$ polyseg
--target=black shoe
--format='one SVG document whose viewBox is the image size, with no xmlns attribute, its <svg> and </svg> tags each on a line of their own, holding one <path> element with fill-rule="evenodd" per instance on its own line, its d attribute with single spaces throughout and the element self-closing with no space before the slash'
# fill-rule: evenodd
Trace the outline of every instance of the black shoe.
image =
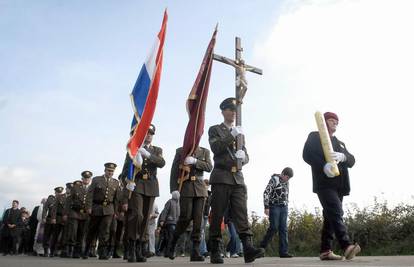
<svg viewBox="0 0 414 267">
<path fill-rule="evenodd" d="M 291 258 L 294 256 L 288 253 L 286 254 L 282 254 L 281 253 L 280 258 Z"/>
<path fill-rule="evenodd" d="M 174 260 L 175 258 L 175 250 L 176 244 L 178 240 L 178 236 L 177 238 L 174 234 L 174 237 L 168 243 L 164 256 L 168 257 L 169 259 Z"/>
</svg>

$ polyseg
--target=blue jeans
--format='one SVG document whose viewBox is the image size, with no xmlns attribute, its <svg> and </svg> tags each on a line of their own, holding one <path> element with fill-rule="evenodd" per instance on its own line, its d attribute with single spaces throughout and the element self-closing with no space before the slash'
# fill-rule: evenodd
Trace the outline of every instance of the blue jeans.
<svg viewBox="0 0 414 267">
<path fill-rule="evenodd" d="M 288 254 L 288 236 L 287 227 L 288 205 L 273 205 L 269 207 L 269 219 L 270 225 L 260 245 L 261 247 L 266 248 L 268 244 L 271 240 L 276 232 L 277 230 L 279 234 L 279 255 L 283 255 Z"/>
<path fill-rule="evenodd" d="M 238 253 L 241 252 L 240 242 L 236 229 L 234 225 L 230 220 L 227 225 L 228 230 L 230 237 L 230 239 L 227 245 L 226 250 L 226 251 L 230 252 L 230 255 L 233 255 Z"/>
<path fill-rule="evenodd" d="M 203 218 L 201 226 L 201 233 L 200 248 L 200 254 L 203 255 L 208 252 L 207 249 L 205 238 L 205 233 L 206 225 L 208 220 L 208 216 L 204 216 L 203 214 Z"/>
</svg>

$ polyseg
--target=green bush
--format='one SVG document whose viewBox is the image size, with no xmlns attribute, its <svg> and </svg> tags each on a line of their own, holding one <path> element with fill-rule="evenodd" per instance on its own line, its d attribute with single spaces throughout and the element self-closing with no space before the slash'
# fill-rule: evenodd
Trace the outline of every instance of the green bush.
<svg viewBox="0 0 414 267">
<path fill-rule="evenodd" d="M 348 228 L 349 232 L 350 238 L 361 245 L 362 251 L 361 255 L 410 255 L 414 254 L 414 206 L 402 203 L 393 208 L 389 207 L 387 201 L 379 202 L 375 198 L 374 205 L 360 209 L 356 204 L 352 204 L 345 210 L 344 221 Z M 312 213 L 305 211 L 290 209 L 288 220 L 289 251 L 297 256 L 315 256 L 319 254 L 320 240 L 320 236 L 323 220 L 321 212 L 317 209 Z M 269 225 L 268 217 L 262 218 L 253 212 L 250 217 L 256 246 L 258 246 L 265 233 Z M 266 256 L 278 256 L 278 236 L 276 235 L 266 250 Z M 335 251 L 340 252 L 337 242 L 335 242 Z"/>
</svg>

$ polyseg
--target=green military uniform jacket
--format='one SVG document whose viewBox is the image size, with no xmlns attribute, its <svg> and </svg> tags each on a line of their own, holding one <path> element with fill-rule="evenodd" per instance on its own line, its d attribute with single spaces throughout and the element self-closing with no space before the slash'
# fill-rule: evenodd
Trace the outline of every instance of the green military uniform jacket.
<svg viewBox="0 0 414 267">
<path fill-rule="evenodd" d="M 207 189 L 204 183 L 203 179 L 203 175 L 204 171 L 211 172 L 212 166 L 209 150 L 200 146 L 196 151 L 194 156 L 197 160 L 196 164 L 191 166 L 190 174 L 188 179 L 183 182 L 180 194 L 181 197 L 208 197 Z M 180 167 L 182 151 L 182 146 L 176 150 L 175 158 L 172 165 L 170 176 L 170 192 L 178 190 L 179 186 Z"/>
<path fill-rule="evenodd" d="M 55 204 L 52 209 L 51 214 L 52 219 L 54 219 L 56 220 L 56 224 L 64 224 L 63 218 L 62 218 L 65 214 L 65 210 L 66 194 L 61 194 L 56 196 L 56 200 Z"/>
<path fill-rule="evenodd" d="M 67 218 L 71 218 L 79 220 L 85 220 L 89 217 L 88 216 L 86 209 L 87 191 L 87 189 L 85 185 L 81 184 L 82 185 L 74 184 L 66 201 L 65 212 L 65 214 L 69 217 Z"/>
<path fill-rule="evenodd" d="M 100 216 L 113 215 L 116 211 L 114 207 L 118 207 L 120 196 L 119 183 L 117 179 L 111 178 L 106 178 L 103 174 L 102 176 L 93 177 L 91 184 L 88 189 L 86 201 L 86 209 L 91 209 L 92 211 L 91 215 L 96 216 Z"/>
<path fill-rule="evenodd" d="M 235 158 L 236 148 L 236 140 L 231 133 L 229 128 L 223 123 L 219 125 L 215 125 L 210 127 L 208 134 L 209 134 L 209 141 L 211 149 L 214 154 L 214 167 L 210 177 L 210 184 L 231 184 L 229 185 L 239 184 L 244 185 L 244 179 L 243 175 L 241 171 L 237 171 L 237 159 Z M 246 154 L 246 158 L 243 165 L 248 163 L 249 159 L 246 148 L 244 146 L 243 149 Z"/>
<path fill-rule="evenodd" d="M 56 203 L 56 197 L 53 195 L 49 195 L 46 201 L 43 206 L 42 217 L 42 219 L 46 219 L 46 223 L 49 224 L 51 224 L 52 217 L 52 210 Z"/>
<path fill-rule="evenodd" d="M 146 149 L 150 154 L 150 158 L 143 158 L 142 168 L 135 176 L 135 183 L 136 185 L 134 191 L 135 192 L 146 196 L 155 197 L 159 196 L 159 185 L 157 177 L 157 168 L 161 168 L 165 166 L 165 161 L 162 154 L 162 149 L 159 147 L 150 145 Z M 122 178 L 126 180 L 127 174 L 123 172 L 128 171 L 128 167 L 131 160 L 127 154 L 127 157 L 124 164 Z M 123 203 L 127 203 L 129 193 L 128 189 L 124 188 Z"/>
</svg>

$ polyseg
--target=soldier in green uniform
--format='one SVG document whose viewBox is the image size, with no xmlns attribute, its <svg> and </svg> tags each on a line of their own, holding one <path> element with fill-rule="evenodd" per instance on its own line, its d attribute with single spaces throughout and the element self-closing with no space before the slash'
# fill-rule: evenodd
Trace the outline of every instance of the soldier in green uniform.
<svg viewBox="0 0 414 267">
<path fill-rule="evenodd" d="M 264 256 L 264 248 L 253 248 L 252 233 L 248 219 L 247 208 L 247 190 L 242 172 L 237 169 L 237 160 L 240 159 L 244 165 L 248 163 L 249 159 L 245 146 L 242 150 L 236 150 L 236 136 L 243 134 L 241 126 L 234 126 L 236 111 L 236 98 L 227 98 L 219 105 L 224 119 L 223 123 L 210 127 L 209 132 L 209 141 L 211 149 L 214 154 L 214 167 L 210 177 L 210 184 L 212 185 L 211 208 L 211 223 L 209 231 L 209 235 L 211 248 L 211 263 L 224 263 L 219 249 L 222 238 L 220 227 L 226 208 L 231 205 L 230 214 L 243 245 L 244 259 L 246 263 L 252 262 L 257 258 Z"/>
<path fill-rule="evenodd" d="M 63 219 L 64 213 L 64 208 L 66 197 L 66 196 L 63 192 L 63 187 L 56 187 L 55 189 L 55 193 L 56 201 L 51 210 L 51 221 L 53 225 L 53 228 L 51 236 L 50 247 L 50 257 L 54 257 L 59 243 L 59 237 L 63 232 L 63 227 L 65 223 Z"/>
<path fill-rule="evenodd" d="M 115 208 L 118 204 L 120 196 L 119 185 L 118 180 L 112 178 L 115 169 L 117 165 L 114 163 L 105 163 L 105 173 L 101 176 L 94 177 L 91 184 L 88 189 L 87 195 L 86 206 L 87 212 L 90 216 L 89 226 L 83 258 L 87 258 L 92 240 L 97 231 L 99 243 L 98 249 L 99 259 L 104 260 L 109 259 L 108 249 L 108 245 L 110 226 L 113 218 L 117 212 Z"/>
<path fill-rule="evenodd" d="M 88 171 L 81 172 L 82 180 L 78 180 L 74 182 L 70 194 L 67 198 L 65 209 L 66 210 L 65 214 L 66 214 L 68 218 L 67 222 L 68 236 L 67 243 L 66 247 L 67 257 L 80 258 L 81 253 L 82 249 L 82 244 L 84 237 L 86 228 L 85 228 L 87 220 L 89 216 L 86 211 L 86 207 L 87 187 L 89 186 L 92 175 L 92 172 Z"/>
<path fill-rule="evenodd" d="M 142 158 L 137 160 L 142 162 L 142 166 L 141 170 L 137 172 L 134 178 L 135 185 L 132 183 L 127 183 L 123 196 L 123 208 L 126 212 L 126 227 L 125 231 L 128 241 L 128 262 L 145 262 L 146 258 L 142 251 L 147 245 L 147 227 L 149 218 L 155 198 L 159 195 L 159 186 L 157 176 L 157 168 L 162 168 L 166 164 L 162 154 L 162 148 L 151 145 L 152 140 L 155 133 L 155 127 L 151 124 L 146 135 L 143 146 L 139 150 L 136 156 Z M 128 171 L 128 167 L 131 159 L 127 156 L 124 166 L 123 173 Z M 131 191 L 131 196 L 128 200 L 128 198 Z M 123 175 L 125 178 L 127 175 Z"/>
<path fill-rule="evenodd" d="M 43 206 L 42 216 L 42 220 L 45 225 L 44 228 L 43 241 L 43 246 L 44 252 L 43 256 L 46 257 L 50 256 L 49 251 L 50 241 L 53 228 L 52 219 L 51 217 L 52 213 L 52 209 L 53 207 L 56 203 L 56 197 L 53 195 L 49 195 L 46 201 Z"/>
<path fill-rule="evenodd" d="M 64 214 L 62 218 L 64 223 L 60 240 L 59 244 L 59 248 L 61 248 L 61 250 L 60 257 L 64 258 L 71 257 L 68 255 L 69 251 L 67 250 L 68 246 L 68 235 L 67 218 L 66 209 L 65 209 L 67 201 L 73 186 L 73 182 L 70 182 L 66 183 L 65 195 L 64 206 Z"/>
<path fill-rule="evenodd" d="M 204 256 L 200 255 L 201 225 L 205 200 L 208 196 L 207 189 L 203 180 L 204 179 L 203 175 L 204 171 L 209 172 L 212 170 L 212 166 L 209 149 L 198 147 L 193 156 L 189 156 L 185 158 L 184 165 L 190 166 L 189 179 L 183 181 L 180 193 L 180 214 L 172 240 L 169 240 L 167 251 L 169 259 L 174 259 L 175 255 L 174 255 L 176 244 L 181 234 L 185 232 L 191 221 L 193 221 L 192 240 L 192 249 L 190 259 L 190 261 L 204 261 Z M 180 169 L 181 169 L 180 162 L 182 154 L 182 147 L 177 149 L 173 163 L 170 176 L 170 193 L 179 189 Z"/>
</svg>

